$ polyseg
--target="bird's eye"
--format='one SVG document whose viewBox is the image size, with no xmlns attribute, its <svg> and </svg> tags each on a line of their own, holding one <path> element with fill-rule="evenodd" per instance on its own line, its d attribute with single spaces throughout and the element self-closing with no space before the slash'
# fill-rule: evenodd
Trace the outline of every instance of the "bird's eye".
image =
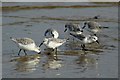
<svg viewBox="0 0 120 80">
<path fill-rule="evenodd" d="M 65 25 L 65 27 L 66 29 L 68 25 Z"/>
<path fill-rule="evenodd" d="M 96 39 L 95 37 L 94 39 Z"/>
</svg>

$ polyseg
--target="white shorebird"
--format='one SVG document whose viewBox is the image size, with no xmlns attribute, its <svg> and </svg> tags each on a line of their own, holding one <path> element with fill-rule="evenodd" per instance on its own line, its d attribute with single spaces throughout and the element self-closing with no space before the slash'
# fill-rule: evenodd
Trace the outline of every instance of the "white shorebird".
<svg viewBox="0 0 120 80">
<path fill-rule="evenodd" d="M 78 39 L 79 39 L 82 44 L 82 46 L 81 44 L 82 50 L 87 50 L 85 48 L 85 44 L 94 43 L 92 42 L 97 42 L 99 45 L 98 37 L 96 36 L 89 35 L 85 36 L 84 34 L 71 34 L 71 33 L 69 34 L 73 36 Z"/>
<path fill-rule="evenodd" d="M 34 51 L 38 53 L 39 55 L 40 53 L 41 52 L 39 47 L 37 47 L 34 41 L 35 40 L 33 40 L 29 38 L 14 38 L 10 37 L 11 40 L 17 44 L 17 45 L 20 49 L 18 55 L 20 55 L 21 50 L 23 50 L 25 54 L 26 55 L 27 55 L 26 51 Z"/>
<path fill-rule="evenodd" d="M 39 45 L 39 47 L 44 44 L 45 46 L 54 50 L 56 49 L 55 53 L 56 55 L 56 60 L 57 58 L 57 47 L 61 46 L 62 44 L 66 42 L 66 39 L 62 39 L 54 38 L 44 38 L 43 42 Z"/>
<path fill-rule="evenodd" d="M 64 32 L 67 32 L 65 31 L 69 30 L 69 33 L 80 34 L 82 34 L 83 31 L 81 27 L 79 26 L 81 25 L 71 23 L 67 23 L 66 25 L 65 23 L 65 28 Z"/>
<path fill-rule="evenodd" d="M 88 26 L 88 30 L 94 34 L 95 36 L 97 32 L 99 32 L 101 26 L 98 22 L 92 21 L 86 21 L 85 23 L 84 21 L 84 26 L 82 28 L 83 30 L 86 26 L 87 25 Z"/>
<path fill-rule="evenodd" d="M 46 30 L 44 34 L 45 37 L 48 38 L 52 38 L 50 37 L 57 38 L 59 37 L 59 35 L 58 31 L 52 28 L 50 28 Z"/>
<path fill-rule="evenodd" d="M 81 28 L 79 24 L 71 23 L 67 23 L 66 25 L 65 23 L 65 28 L 64 32 L 68 31 L 67 32 L 68 35 L 66 36 L 72 39 L 73 39 L 74 42 L 74 37 L 69 34 L 82 34 L 83 33 L 83 29 Z"/>
</svg>

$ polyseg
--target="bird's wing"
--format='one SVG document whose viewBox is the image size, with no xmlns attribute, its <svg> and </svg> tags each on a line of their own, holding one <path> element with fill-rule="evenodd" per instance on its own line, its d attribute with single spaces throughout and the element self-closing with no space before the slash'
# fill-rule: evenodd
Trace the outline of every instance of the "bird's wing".
<svg viewBox="0 0 120 80">
<path fill-rule="evenodd" d="M 34 41 L 32 39 L 28 38 L 17 38 L 16 40 L 17 42 L 25 45 L 34 43 Z"/>
<path fill-rule="evenodd" d="M 62 43 L 66 41 L 65 39 L 61 39 L 51 38 L 50 42 L 51 41 L 58 43 Z"/>
<path fill-rule="evenodd" d="M 71 34 L 70 32 L 70 35 L 74 36 L 74 37 L 79 39 L 82 40 L 86 37 L 82 34 Z"/>
</svg>

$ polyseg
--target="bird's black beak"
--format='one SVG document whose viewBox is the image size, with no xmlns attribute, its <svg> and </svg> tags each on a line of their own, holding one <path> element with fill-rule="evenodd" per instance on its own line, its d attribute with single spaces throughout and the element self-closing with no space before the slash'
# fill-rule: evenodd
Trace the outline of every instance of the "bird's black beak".
<svg viewBox="0 0 120 80">
<path fill-rule="evenodd" d="M 41 52 L 37 53 L 40 54 L 41 54 Z"/>
<path fill-rule="evenodd" d="M 85 25 L 81 28 L 84 29 L 86 26 Z"/>
<path fill-rule="evenodd" d="M 44 34 L 45 37 L 48 32 L 48 29 Z"/>
<path fill-rule="evenodd" d="M 80 31 L 83 32 L 83 30 Z"/>
<path fill-rule="evenodd" d="M 96 41 L 99 45 L 99 41 L 97 40 Z"/>
<path fill-rule="evenodd" d="M 43 46 L 44 40 L 39 46 L 40 48 L 42 44 Z"/>
<path fill-rule="evenodd" d="M 64 31 L 65 33 L 67 31 L 67 27 Z"/>
<path fill-rule="evenodd" d="M 81 28 L 84 29 L 85 28 L 87 23 L 85 22 L 83 27 Z"/>
<path fill-rule="evenodd" d="M 97 36 L 95 33 L 94 36 Z"/>
</svg>

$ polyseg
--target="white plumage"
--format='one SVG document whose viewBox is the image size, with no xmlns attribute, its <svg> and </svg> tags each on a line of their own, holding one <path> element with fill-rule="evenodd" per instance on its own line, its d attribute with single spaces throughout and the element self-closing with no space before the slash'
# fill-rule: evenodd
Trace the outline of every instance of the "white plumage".
<svg viewBox="0 0 120 80">
<path fill-rule="evenodd" d="M 26 50 L 29 51 L 34 51 L 38 53 L 40 53 L 40 48 L 36 46 L 35 42 L 33 42 L 35 41 L 29 38 L 13 38 L 11 37 L 10 39 L 17 44 L 17 45 L 20 49 L 18 55 L 19 55 L 22 49 L 23 51 L 24 49 L 25 54 L 28 54 L 25 52 Z"/>
<path fill-rule="evenodd" d="M 52 28 L 50 28 L 46 30 L 44 34 L 45 37 L 48 38 L 52 38 L 50 37 L 57 38 L 59 37 L 59 35 L 58 31 Z"/>
</svg>

